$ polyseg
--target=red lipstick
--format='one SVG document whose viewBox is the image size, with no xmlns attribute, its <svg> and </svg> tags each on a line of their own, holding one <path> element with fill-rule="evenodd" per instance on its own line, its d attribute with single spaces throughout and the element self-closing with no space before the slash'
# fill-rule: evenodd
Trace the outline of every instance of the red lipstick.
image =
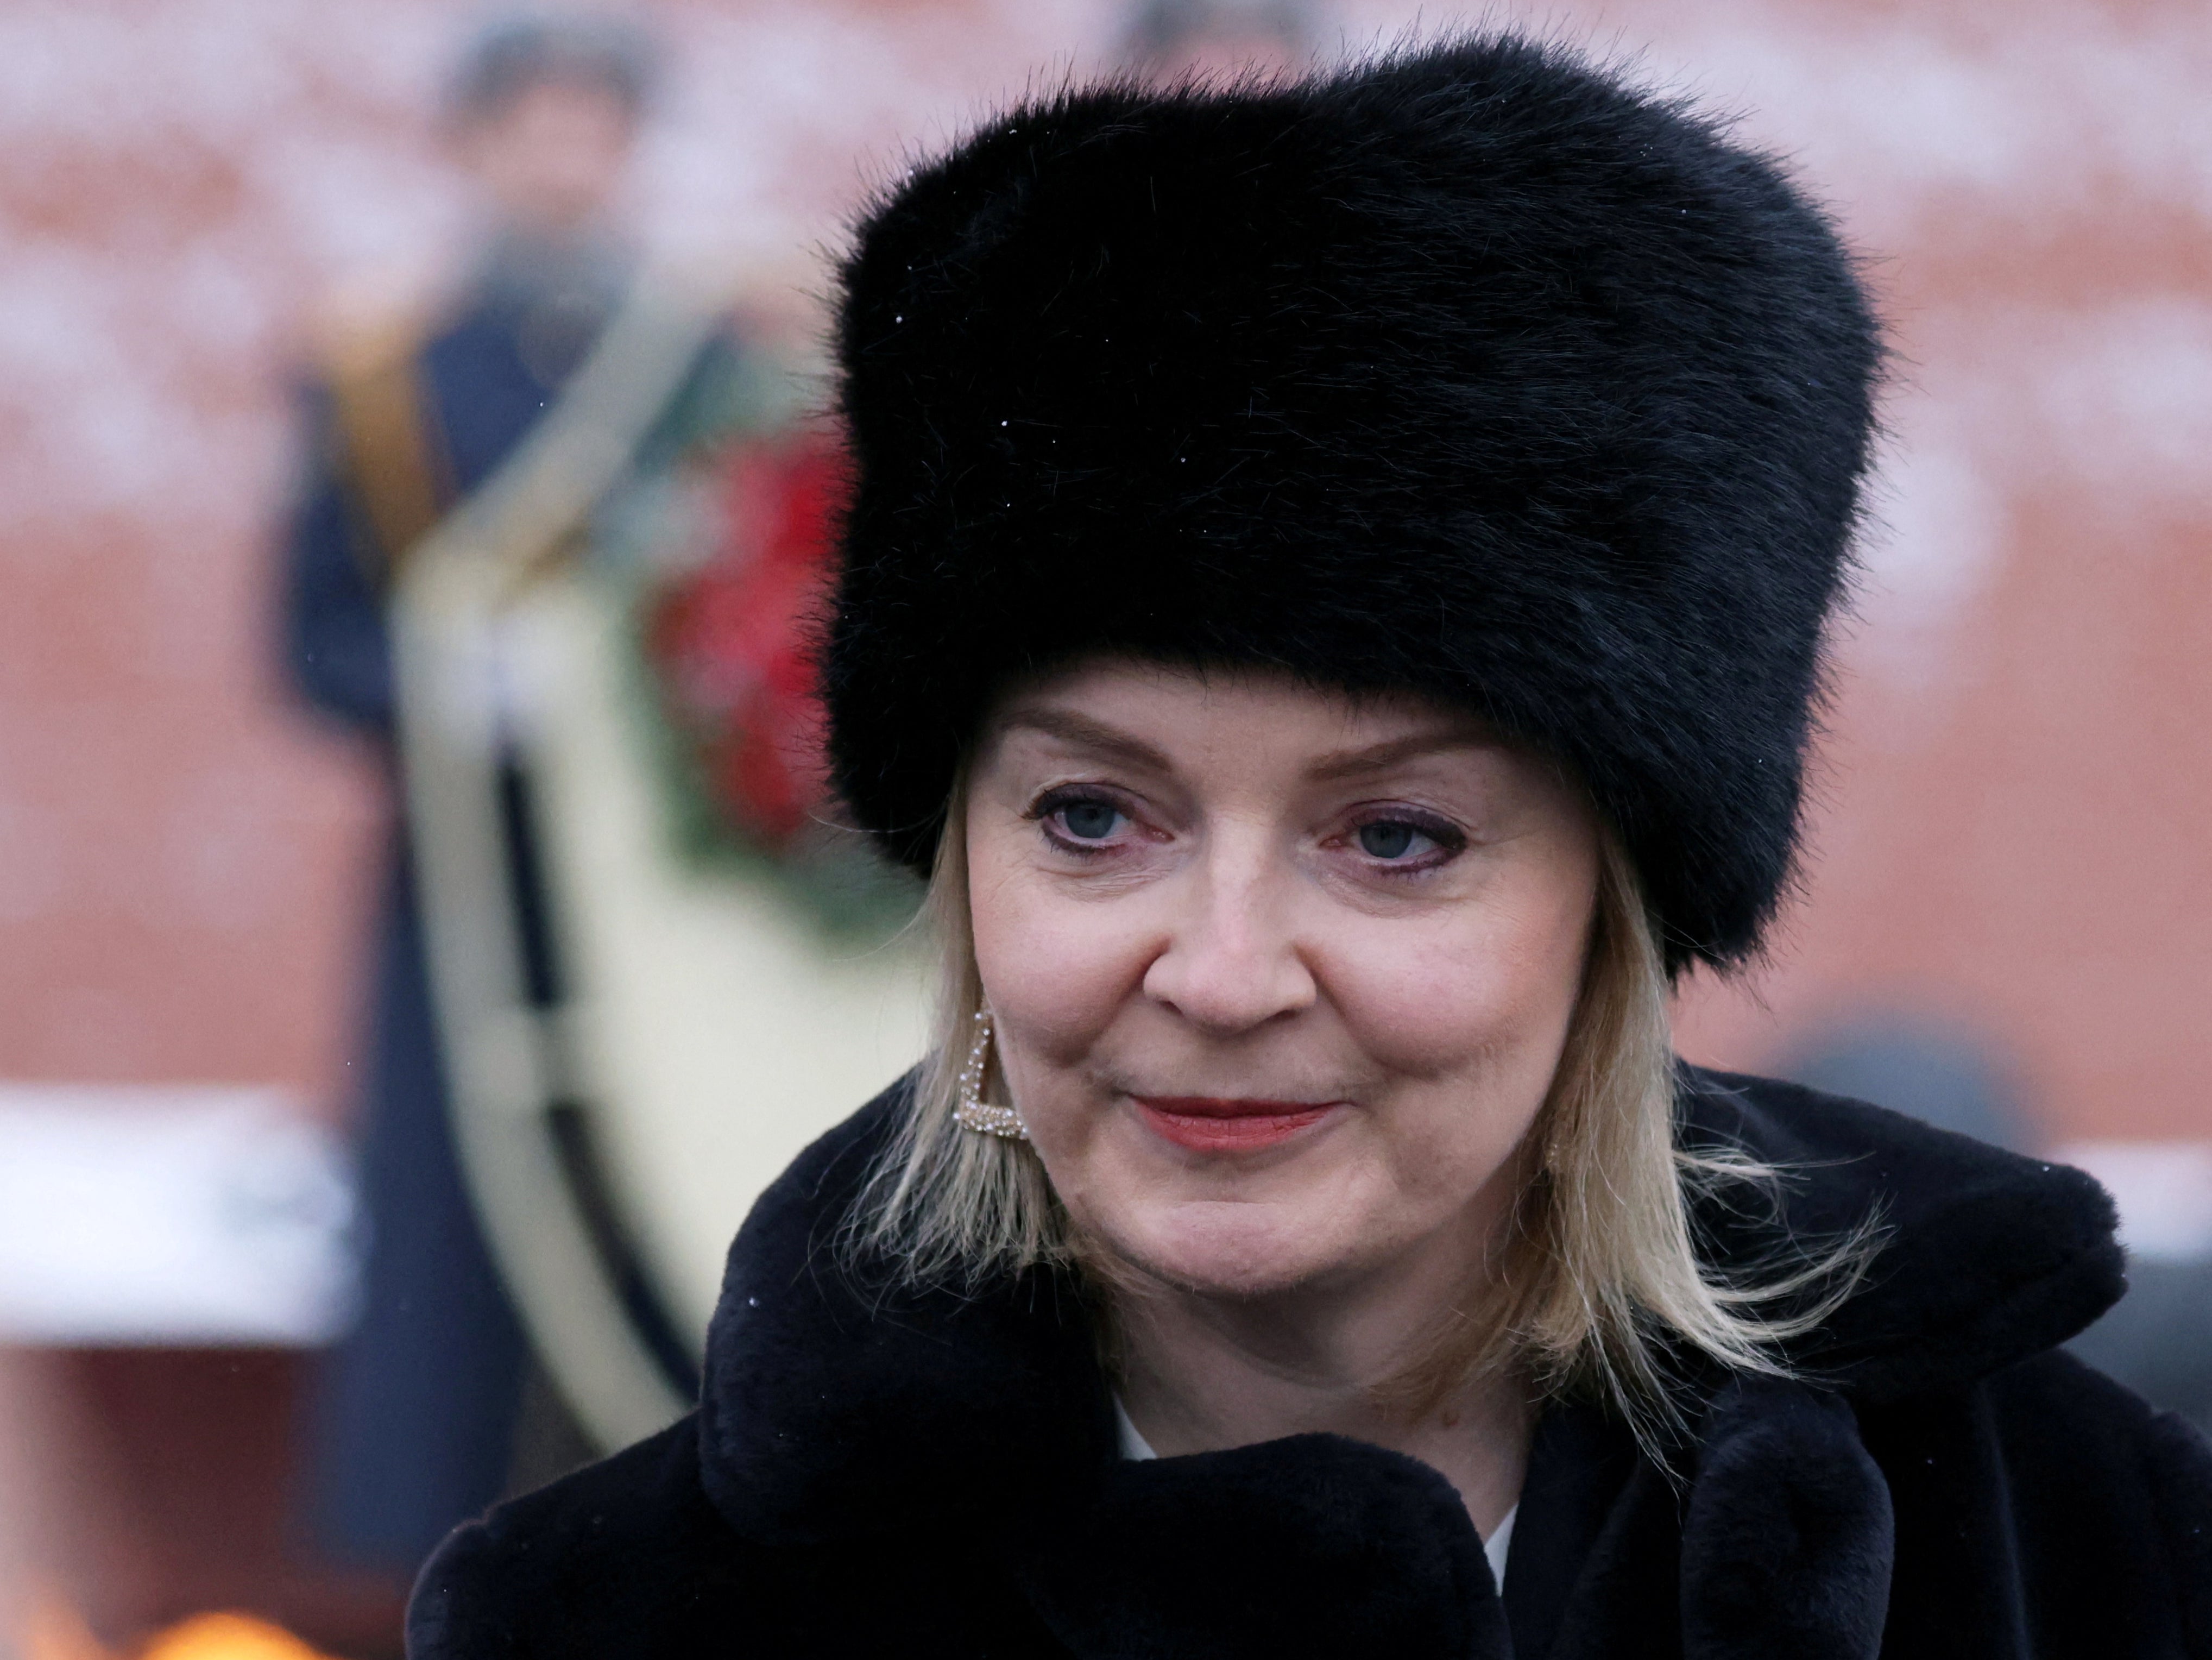
<svg viewBox="0 0 2212 1660">
<path fill-rule="evenodd" d="M 1328 1116 L 1339 1103 L 1316 1104 L 1268 1100 L 1202 1098 L 1133 1098 L 1148 1127 L 1164 1139 L 1192 1151 L 1208 1152 L 1252 1151 L 1278 1145 Z"/>
</svg>

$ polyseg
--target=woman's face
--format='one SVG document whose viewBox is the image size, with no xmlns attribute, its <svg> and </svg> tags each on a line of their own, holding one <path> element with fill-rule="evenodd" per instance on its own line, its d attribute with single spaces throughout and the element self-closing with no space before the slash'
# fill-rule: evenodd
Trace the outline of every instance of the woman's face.
<svg viewBox="0 0 2212 1660">
<path fill-rule="evenodd" d="M 1265 674 L 1206 674 L 1109 659 L 1085 664 L 1011 696 L 988 724 L 971 778 L 965 824 L 975 952 L 1008 1087 L 1060 1199 L 1087 1237 L 1145 1277 L 1200 1293 L 1244 1297 L 1349 1284 L 1424 1250 L 1480 1253 L 1510 1207 L 1517 1181 L 1514 1153 L 1547 1095 L 1577 997 L 1599 868 L 1595 824 L 1577 790 L 1466 714 L 1413 697 L 1358 701 Z"/>
</svg>

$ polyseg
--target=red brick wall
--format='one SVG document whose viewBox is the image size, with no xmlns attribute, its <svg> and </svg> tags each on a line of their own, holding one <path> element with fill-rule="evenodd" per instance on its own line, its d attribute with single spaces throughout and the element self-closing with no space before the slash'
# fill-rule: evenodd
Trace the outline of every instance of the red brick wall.
<svg viewBox="0 0 2212 1660">
<path fill-rule="evenodd" d="M 1688 1000 L 1685 1040 L 1696 1053 L 1756 1063 L 1831 1010 L 1875 1004 L 1941 1008 L 1978 1023 L 2011 1050 L 2053 1133 L 2165 1135 L 2205 1131 L 2212 1026 L 2196 1008 L 2212 976 L 2206 806 L 2212 806 L 2204 539 L 2212 515 L 2199 439 L 2212 435 L 2212 147 L 2203 102 L 2212 22 L 2182 3 L 1871 4 L 1638 0 L 1605 9 L 1606 38 L 1649 47 L 1647 70 L 1742 112 L 1753 135 L 1788 149 L 1867 248 L 1903 355 L 1892 416 L 1901 445 L 1857 636 L 1848 643 L 1806 904 L 1751 989 L 1700 989 Z M 281 374 L 310 297 L 362 268 L 416 259 L 456 218 L 417 116 L 466 8 L 425 0 L 306 15 L 274 0 L 195 0 L 154 8 L 118 3 L 0 15 L 9 74 L 0 211 L 11 254 L 0 290 L 0 476 L 12 504 L 0 564 L 0 1077 L 281 1080 L 327 1107 L 340 1098 L 377 802 L 362 759 L 285 708 L 268 666 L 268 527 L 286 469 Z M 661 8 L 693 71 L 648 166 L 648 216 L 689 239 L 728 242 L 784 305 L 866 173 L 944 133 L 1037 64 L 1097 59 L 1116 25 L 1099 0 L 1008 3 Z M 1413 14 L 1405 0 L 1358 0 L 1333 13 L 1353 45 L 1393 32 Z"/>
<path fill-rule="evenodd" d="M 1742 112 L 1755 136 L 1789 148 L 1868 249 L 1904 358 L 1892 414 L 1903 447 L 1858 637 L 1849 643 L 1809 894 L 1756 989 L 1693 994 L 1685 1031 L 1694 1050 L 1756 1061 L 1832 1007 L 1898 1002 L 1954 1009 L 2014 1048 L 2053 1131 L 2172 1135 L 2203 1128 L 2212 1026 L 2195 1007 L 2212 976 L 2208 800 L 2205 533 L 2212 516 L 2197 440 L 2212 435 L 2212 149 L 2199 91 L 2212 64 L 2212 21 L 2182 3 L 1720 4 L 1638 0 L 1602 19 L 1657 75 Z M 416 116 L 465 8 L 424 1 L 305 15 L 273 0 L 191 0 L 0 15 L 10 75 L 0 210 L 11 254 L 0 289 L 0 477 L 12 502 L 0 571 L 0 1077 L 279 1079 L 326 1104 L 342 1074 L 376 800 L 360 759 L 285 708 L 269 669 L 267 528 L 286 468 L 280 376 L 304 306 L 350 270 L 417 256 L 455 216 Z M 938 137 L 1036 64 L 1096 58 L 1114 37 L 1110 7 L 1066 0 L 1053 6 L 661 7 L 695 72 L 649 168 L 652 212 L 688 237 L 732 242 L 781 301 L 869 168 Z M 1412 16 L 1402 0 L 1362 0 L 1335 13 L 1355 45 Z"/>
<path fill-rule="evenodd" d="M 1613 0 L 1542 10 L 1546 22 L 1650 47 L 1650 70 L 1745 112 L 1747 131 L 1789 150 L 1866 248 L 1900 349 L 1894 460 L 1857 625 L 1844 642 L 1807 884 L 1768 966 L 1737 987 L 1693 988 L 1682 1025 L 1692 1054 L 1754 1066 L 1835 1012 L 1886 1006 L 1964 1018 L 2008 1050 L 2051 1135 L 2212 1135 L 2212 15 L 2177 0 L 1848 3 L 1844 0 Z M 285 0 L 93 0 L 0 15 L 0 1079 L 278 1082 L 317 1111 L 340 1113 L 380 808 L 363 758 L 289 709 L 270 668 L 270 526 L 287 469 L 283 375 L 311 298 L 355 271 L 420 258 L 456 218 L 418 118 L 442 55 L 476 7 L 429 0 L 304 8 Z M 861 181 L 1054 61 L 1097 61 L 1117 27 L 1106 0 L 778 5 L 672 2 L 652 9 L 682 36 L 687 82 L 647 165 L 647 217 L 672 234 L 726 245 L 787 308 Z M 161 1446 L 185 1448 L 193 1476 L 112 1476 L 106 1538 L 166 1607 L 283 1590 L 275 1423 L 291 1399 L 291 1363 L 154 1355 L 79 1369 L 79 1416 L 114 1471 Z M 1413 0 L 1346 0 L 1334 15 L 1355 46 L 1405 26 Z M 193 1519 L 228 1493 L 244 1541 L 227 1551 Z M 356 1592 L 324 1586 L 325 1615 L 343 1625 Z"/>
</svg>

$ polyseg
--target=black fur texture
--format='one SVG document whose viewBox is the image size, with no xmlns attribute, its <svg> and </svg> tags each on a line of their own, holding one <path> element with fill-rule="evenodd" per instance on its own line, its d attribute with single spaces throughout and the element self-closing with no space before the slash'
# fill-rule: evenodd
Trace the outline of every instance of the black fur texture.
<svg viewBox="0 0 2212 1660">
<path fill-rule="evenodd" d="M 1681 1612 L 1686 1650 L 1717 1660 L 1747 1660 L 1785 1651 L 1796 1660 L 1877 1660 L 1888 1605 L 1894 1536 L 1890 1494 L 1881 1469 L 1863 1446 L 1850 1408 L 1840 1398 L 1789 1380 L 1747 1377 L 1730 1381 L 1708 1408 L 1684 1529 L 1685 1550 L 1697 1558 L 1702 1571 L 1685 1585 Z"/>
<path fill-rule="evenodd" d="M 1632 89 L 1558 47 L 1498 37 L 1438 47 L 1299 84 L 1163 92 L 1109 85 L 1022 106 L 890 190 L 869 213 L 845 270 L 838 348 L 856 484 L 823 663 L 836 782 L 859 821 L 908 866 L 927 868 L 959 756 L 1008 678 L 1102 650 L 1199 664 L 1273 666 L 1324 686 L 1419 690 L 1468 707 L 1574 766 L 1625 839 L 1664 925 L 1670 967 L 1751 951 L 1789 878 L 1824 622 L 1839 590 L 1867 460 L 1881 347 L 1868 305 L 1832 227 L 1777 168 L 1681 106 Z"/>
<path fill-rule="evenodd" d="M 415 1660 L 689 1660 L 702 1655 L 1080 1660 L 2212 1660 L 2212 1455 L 2198 1435 L 2051 1348 L 2120 1292 L 2111 1206 L 2087 1177 L 1788 1085 L 1685 1070 L 1683 1136 L 1801 1168 L 1765 1227 L 1704 1214 L 1715 1268 L 1740 1273 L 1784 1237 L 1815 1238 L 1880 1207 L 1891 1229 L 1881 1269 L 1802 1349 L 1798 1378 L 1709 1380 L 1682 1402 L 1692 1433 L 1665 1469 L 1593 1404 L 1553 1401 L 1536 1426 L 1501 1599 L 1467 1513 L 1442 1475 L 1394 1452 L 1329 1436 L 1302 1436 L 1214 1453 L 1122 1462 L 1081 1298 L 1040 1281 L 993 1295 L 885 1298 L 828 1255 L 854 1184 L 904 1105 L 896 1090 L 811 1148 L 759 1202 L 732 1251 L 698 1414 L 668 1432 L 460 1529 L 424 1572 L 410 1617 Z"/>
<path fill-rule="evenodd" d="M 1027 1598 L 1068 1652 L 1088 1657 L 1175 1657 L 1176 1660 L 1255 1660 L 1301 1654 L 1437 1656 L 1507 1660 L 1512 1645 L 1480 1538 L 1453 1487 L 1425 1463 L 1338 1436 L 1309 1435 L 1257 1446 L 1116 1467 L 1097 1499 L 1040 1548 L 1026 1552 L 1021 1576 Z"/>
</svg>

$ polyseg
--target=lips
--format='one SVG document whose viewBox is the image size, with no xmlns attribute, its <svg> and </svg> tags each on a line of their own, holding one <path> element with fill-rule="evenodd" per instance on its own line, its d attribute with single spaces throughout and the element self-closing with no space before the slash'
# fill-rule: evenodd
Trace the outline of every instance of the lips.
<svg viewBox="0 0 2212 1660">
<path fill-rule="evenodd" d="M 1208 1152 L 1252 1151 L 1276 1146 L 1322 1121 L 1336 1109 L 1340 1103 L 1309 1104 L 1251 1099 L 1133 1097 L 1146 1125 L 1165 1140 L 1190 1150 Z"/>
</svg>

